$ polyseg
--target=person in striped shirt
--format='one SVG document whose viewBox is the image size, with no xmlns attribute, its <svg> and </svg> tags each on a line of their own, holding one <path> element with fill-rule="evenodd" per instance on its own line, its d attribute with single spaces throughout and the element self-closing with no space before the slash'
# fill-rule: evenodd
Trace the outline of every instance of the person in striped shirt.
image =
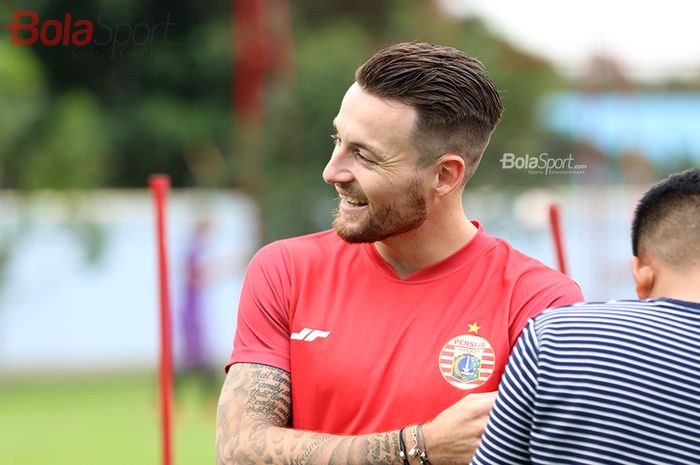
<svg viewBox="0 0 700 465">
<path fill-rule="evenodd" d="M 511 356 L 499 388 L 499 393 L 472 465 L 565 464 L 700 464 L 700 170 L 693 169 L 672 176 L 652 187 L 643 197 L 636 208 L 632 228 L 632 270 L 639 299 L 581 304 L 547 310 L 529 322 Z"/>
</svg>

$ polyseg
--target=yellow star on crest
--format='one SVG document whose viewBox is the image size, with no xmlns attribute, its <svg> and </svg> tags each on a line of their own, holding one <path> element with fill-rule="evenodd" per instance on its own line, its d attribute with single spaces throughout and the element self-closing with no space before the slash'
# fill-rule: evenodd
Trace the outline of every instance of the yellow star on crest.
<svg viewBox="0 0 700 465">
<path fill-rule="evenodd" d="M 473 333 L 471 332 L 478 334 L 479 329 L 481 329 L 481 328 L 476 321 L 472 324 L 468 324 L 468 328 L 469 327 L 468 333 Z"/>
</svg>

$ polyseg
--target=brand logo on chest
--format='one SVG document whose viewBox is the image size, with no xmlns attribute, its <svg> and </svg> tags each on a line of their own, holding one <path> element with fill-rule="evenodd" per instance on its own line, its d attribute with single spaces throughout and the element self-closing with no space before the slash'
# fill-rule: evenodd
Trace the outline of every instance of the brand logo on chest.
<svg viewBox="0 0 700 465">
<path fill-rule="evenodd" d="M 309 328 L 305 328 L 297 333 L 293 333 L 290 335 L 290 339 L 311 342 L 319 338 L 326 338 L 330 333 L 330 331 L 325 331 L 314 329 Z"/>
</svg>

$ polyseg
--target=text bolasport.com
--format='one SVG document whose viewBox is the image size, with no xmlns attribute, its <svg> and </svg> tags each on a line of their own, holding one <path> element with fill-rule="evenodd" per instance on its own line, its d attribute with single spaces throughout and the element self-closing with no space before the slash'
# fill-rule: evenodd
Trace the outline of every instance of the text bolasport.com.
<svg viewBox="0 0 700 465">
<path fill-rule="evenodd" d="M 508 169 L 527 170 L 529 174 L 541 174 L 545 175 L 556 174 L 583 174 L 586 168 L 586 164 L 576 164 L 572 153 L 565 157 L 557 157 L 551 156 L 547 153 L 542 153 L 537 156 L 533 156 L 528 154 L 521 155 L 517 155 L 513 153 L 504 153 L 500 161 L 502 169 Z"/>
<path fill-rule="evenodd" d="M 110 20 L 113 15 L 108 12 L 101 13 L 95 22 L 89 19 L 74 19 L 72 13 L 66 12 L 61 20 L 55 19 L 42 19 L 36 11 L 14 11 L 12 23 L 4 25 L 4 29 L 9 30 L 11 34 L 10 43 L 15 46 L 32 46 L 36 44 L 51 47 L 64 46 L 83 47 L 91 45 L 107 49 L 110 58 L 114 59 L 119 49 L 128 45 L 138 46 L 153 45 L 157 40 L 166 45 L 178 45 L 168 39 L 169 29 L 177 24 L 172 22 L 170 12 L 166 14 L 164 21 L 158 22 L 142 22 L 133 24 L 125 22 L 117 23 Z"/>
</svg>

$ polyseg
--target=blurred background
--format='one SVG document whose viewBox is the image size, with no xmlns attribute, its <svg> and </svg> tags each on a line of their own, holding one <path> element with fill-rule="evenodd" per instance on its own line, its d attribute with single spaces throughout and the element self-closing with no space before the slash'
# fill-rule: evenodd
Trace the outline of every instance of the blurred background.
<svg viewBox="0 0 700 465">
<path fill-rule="evenodd" d="M 481 60 L 501 91 L 506 110 L 478 171 L 465 190 L 465 211 L 488 230 L 551 266 L 557 267 L 546 211 L 551 202 L 560 204 L 568 270 L 590 300 L 635 297 L 629 269 L 629 220 L 639 194 L 670 173 L 700 165 L 700 42 L 693 36 L 698 6 L 678 0 L 660 2 L 495 2 L 468 0 L 217 0 L 203 3 L 192 0 L 14 0 L 0 3 L 0 232 L 0 457 L 2 464 L 159 463 L 157 371 L 158 349 L 158 312 L 154 212 L 146 181 L 151 173 L 167 173 L 174 183 L 167 214 L 176 371 L 175 464 L 214 463 L 214 406 L 234 333 L 239 288 L 248 260 L 260 246 L 273 240 L 329 228 L 335 197 L 333 188 L 324 184 L 320 174 L 331 151 L 332 120 L 357 67 L 382 46 L 399 41 L 422 40 L 454 46 Z M 83 19 L 93 22 L 92 39 L 81 45 L 86 33 Z M 552 165 L 527 167 L 528 160 Z"/>
</svg>

